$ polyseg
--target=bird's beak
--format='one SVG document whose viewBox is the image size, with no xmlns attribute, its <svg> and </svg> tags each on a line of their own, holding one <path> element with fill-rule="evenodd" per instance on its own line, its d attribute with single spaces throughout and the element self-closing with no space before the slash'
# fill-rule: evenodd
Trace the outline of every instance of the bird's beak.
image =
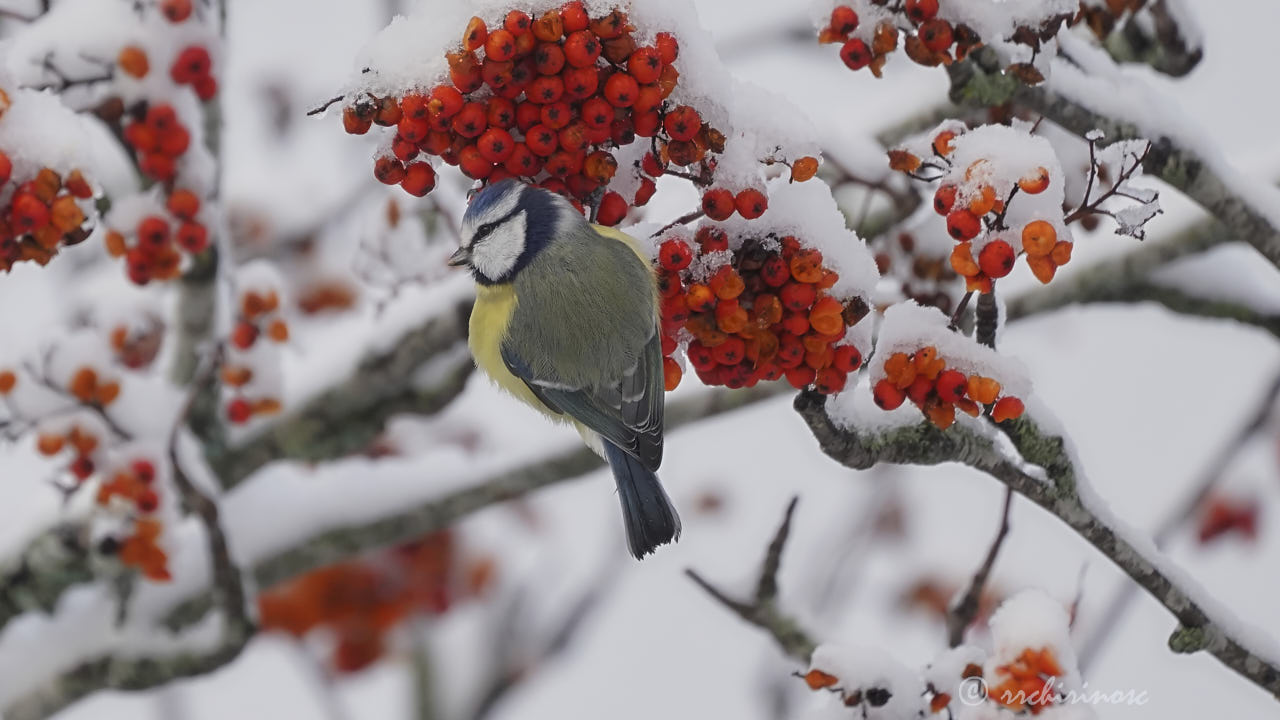
<svg viewBox="0 0 1280 720">
<path fill-rule="evenodd" d="M 469 249 L 461 247 L 451 255 L 447 264 L 454 267 L 463 266 L 469 264 L 471 258 Z"/>
</svg>

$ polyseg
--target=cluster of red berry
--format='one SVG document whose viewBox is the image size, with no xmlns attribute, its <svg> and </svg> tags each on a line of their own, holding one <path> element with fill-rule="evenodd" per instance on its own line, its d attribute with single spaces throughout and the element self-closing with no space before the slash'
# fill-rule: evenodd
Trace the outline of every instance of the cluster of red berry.
<svg viewBox="0 0 1280 720">
<path fill-rule="evenodd" d="M 78 170 L 73 170 L 65 179 L 50 167 L 41 168 L 33 177 L 22 179 L 13 177 L 13 165 L 8 155 L 0 150 L 0 187 L 7 191 L 12 180 L 12 193 L 0 213 L 0 270 L 8 271 L 16 262 L 33 261 L 45 266 L 62 247 L 78 244 L 88 237 L 90 229 L 86 224 L 87 217 L 79 202 L 93 198 L 93 189 Z M 8 100 L 0 90 L 0 107 L 7 106 Z"/>
<path fill-rule="evenodd" d="M 352 561 L 318 569 L 259 594 L 260 627 L 265 631 L 281 631 L 301 638 L 317 627 L 330 630 L 337 638 L 331 661 L 338 672 L 355 672 L 373 663 L 385 653 L 387 632 L 412 614 L 442 615 L 458 600 L 482 595 L 493 581 L 494 564 L 490 558 L 464 559 L 451 532 L 441 531 L 366 559 Z"/>
<path fill-rule="evenodd" d="M 99 505 L 108 506 L 114 498 L 119 498 L 134 508 L 141 516 L 134 521 L 133 532 L 118 545 L 118 557 L 125 566 L 136 568 L 148 579 L 159 582 L 171 580 L 167 554 L 157 543 L 163 528 L 163 521 L 153 515 L 159 507 L 159 497 L 156 491 L 156 471 L 152 461 L 145 459 L 136 459 L 117 470 L 99 487 L 96 499 Z"/>
<path fill-rule="evenodd" d="M 1017 712 L 1028 712 L 1034 716 L 1053 705 L 1057 694 L 1053 692 L 1055 679 L 1066 674 L 1049 646 L 1037 649 L 1025 648 L 1012 662 L 996 667 L 996 674 L 999 681 L 991 687 L 987 694 L 995 702 Z"/>
<path fill-rule="evenodd" d="M 730 251 L 729 236 L 719 228 L 703 224 L 693 236 L 693 246 L 678 236 L 664 240 L 659 247 L 658 266 L 666 389 L 675 389 L 683 374 L 674 357 L 685 331 L 691 336 L 685 353 L 703 383 L 733 388 L 750 387 L 763 380 L 773 381 L 785 376 L 795 388 L 813 388 L 828 395 L 844 389 L 848 375 L 862 366 L 860 350 L 845 341 L 846 329 L 861 320 L 870 310 L 859 297 L 844 302 L 828 293 L 838 280 L 838 274 L 824 267 L 821 251 L 805 246 L 795 236 L 749 238 L 722 264 L 703 278 L 695 274 L 693 262 L 703 255 Z"/>
<path fill-rule="evenodd" d="M 65 468 L 74 480 L 77 486 L 92 477 L 96 471 L 95 451 L 99 450 L 100 440 L 96 432 L 73 424 L 66 432 L 46 432 L 38 434 L 36 441 L 37 452 L 46 457 L 54 457 L 69 448 L 72 452 L 72 458 Z"/>
<path fill-rule="evenodd" d="M 1042 283 L 1049 283 L 1058 268 L 1070 261 L 1073 245 L 1069 240 L 1060 240 L 1055 224 L 1036 217 L 1012 229 L 1008 226 L 1010 206 L 1019 192 L 1027 196 L 1039 195 L 1050 188 L 1052 178 L 1049 169 L 1042 165 L 1021 168 L 1014 174 L 1007 168 L 995 168 L 988 158 L 977 158 L 967 165 L 958 179 L 951 181 L 944 179 L 936 191 L 933 200 L 934 211 L 945 217 L 947 233 L 957 242 L 950 257 L 951 268 L 966 279 L 967 289 L 990 293 L 993 280 L 1006 276 L 1013 270 L 1019 249 L 1025 253 L 1027 264 Z M 890 167 L 914 175 L 927 163 L 942 162 L 950 171 L 957 142 L 963 142 L 964 128 L 956 125 L 946 126 L 932 138 L 929 149 L 933 157 L 926 161 L 909 150 L 898 148 L 889 152 Z M 1019 179 L 1007 184 L 999 178 L 1011 174 Z"/>
<path fill-rule="evenodd" d="M 261 293 L 247 289 L 240 298 L 240 317 L 234 326 L 229 341 L 234 350 L 245 352 L 254 347 L 263 335 L 276 344 L 287 342 L 290 336 L 287 322 L 279 315 L 279 296 L 273 289 Z M 238 424 L 246 423 L 255 416 L 273 414 L 280 410 L 281 404 L 278 398 L 268 396 L 252 399 L 243 394 L 243 390 L 254 378 L 253 368 L 248 364 L 238 364 L 229 361 L 222 367 L 221 376 L 223 384 L 237 394 L 226 405 L 226 416 L 232 422 Z"/>
<path fill-rule="evenodd" d="M 908 0 L 900 6 L 901 15 L 906 21 L 901 29 L 905 34 L 904 48 L 908 56 L 918 63 L 929 67 L 961 60 L 982 42 L 975 31 L 963 23 L 953 24 L 944 19 L 938 18 L 939 0 Z M 863 37 L 855 36 L 861 23 L 858 13 L 849 5 L 839 5 L 832 11 L 828 24 L 820 29 L 818 39 L 823 44 L 841 43 L 839 55 L 846 66 L 854 71 L 867 66 L 879 78 L 889 53 L 897 49 L 900 29 L 893 18 L 887 17 L 879 21 L 869 33 L 862 33 Z M 887 2 L 870 0 L 871 4 L 883 6 Z M 950 50 L 954 46 L 954 56 Z"/>
<path fill-rule="evenodd" d="M 926 346 L 910 354 L 899 352 L 891 354 L 883 363 L 885 376 L 873 386 L 873 398 L 877 405 L 886 411 L 897 409 L 909 398 L 939 429 L 946 429 L 954 423 L 957 409 L 973 417 L 980 415 L 985 407 L 989 408 L 992 419 L 999 422 L 1020 416 L 1024 410 L 1024 404 L 1018 397 L 1007 395 L 1001 396 L 1002 386 L 997 380 L 977 374 L 967 374 L 955 368 L 949 368 L 934 346 Z"/>
<path fill-rule="evenodd" d="M 509 177 L 520 177 L 570 197 L 580 208 L 598 198 L 596 221 L 606 225 L 618 224 L 631 206 L 645 205 L 655 190 L 654 181 L 669 165 L 690 166 L 723 149 L 724 135 L 705 124 L 697 109 L 664 102 L 678 84 L 678 41 L 671 33 L 657 32 L 652 44 L 640 45 L 623 10 L 615 10 L 593 18 L 580 2 L 574 1 L 535 17 L 518 10 L 509 11 L 500 27 L 489 27 L 479 18 L 471 19 L 458 50 L 448 54 L 451 83 L 399 97 L 362 96 L 344 110 L 345 130 L 362 135 L 375 125 L 397 128 L 390 153 L 376 160 L 373 174 L 384 184 L 399 184 L 412 195 L 423 196 L 435 188 L 435 170 L 421 155 L 435 156 L 461 169 L 468 177 L 490 183 Z M 611 149 L 632 143 L 636 137 L 650 138 L 656 152 L 638 175 L 640 188 L 628 197 L 607 189 L 619 168 Z"/>
<path fill-rule="evenodd" d="M 217 94 L 218 84 L 212 72 L 212 59 L 207 49 L 202 45 L 189 45 L 181 50 L 170 67 L 170 77 L 177 85 L 191 85 L 195 93 L 203 101 L 211 100 Z M 129 45 L 122 49 L 117 57 L 117 64 L 125 74 L 138 79 L 146 77 L 150 71 L 150 61 L 147 53 L 141 46 Z"/>
</svg>

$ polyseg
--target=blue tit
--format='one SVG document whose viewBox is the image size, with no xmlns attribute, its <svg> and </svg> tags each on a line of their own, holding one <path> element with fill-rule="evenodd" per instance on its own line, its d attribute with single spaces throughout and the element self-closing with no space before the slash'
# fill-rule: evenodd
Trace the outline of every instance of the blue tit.
<svg viewBox="0 0 1280 720">
<path fill-rule="evenodd" d="M 469 344 L 477 364 L 501 388 L 555 420 L 573 424 L 588 445 L 609 463 L 616 482 L 630 551 L 638 559 L 679 537 L 680 519 L 655 473 L 661 463 L 663 444 L 664 385 L 656 279 L 649 263 L 629 235 L 589 223 L 566 199 L 549 191 L 506 179 L 476 193 L 462 221 L 461 246 L 450 258 L 450 265 L 469 267 L 477 284 L 477 296 L 470 319 Z"/>
</svg>

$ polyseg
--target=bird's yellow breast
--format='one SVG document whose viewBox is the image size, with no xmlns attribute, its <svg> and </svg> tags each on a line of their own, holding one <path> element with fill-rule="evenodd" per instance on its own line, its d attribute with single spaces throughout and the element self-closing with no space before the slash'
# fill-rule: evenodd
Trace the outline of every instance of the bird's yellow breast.
<svg viewBox="0 0 1280 720">
<path fill-rule="evenodd" d="M 468 342 L 477 366 L 489 376 L 495 384 L 528 405 L 553 418 L 563 420 L 564 418 L 546 407 L 532 392 L 525 383 L 510 372 L 501 356 L 501 346 L 507 334 L 507 330 L 516 308 L 517 300 L 513 285 L 508 283 L 496 285 L 477 285 L 477 295 L 470 318 Z"/>
</svg>

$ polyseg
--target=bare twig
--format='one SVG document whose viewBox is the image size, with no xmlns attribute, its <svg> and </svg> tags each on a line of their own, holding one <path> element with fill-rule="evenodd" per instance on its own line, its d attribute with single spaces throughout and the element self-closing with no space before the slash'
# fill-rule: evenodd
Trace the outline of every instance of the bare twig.
<svg viewBox="0 0 1280 720">
<path fill-rule="evenodd" d="M 817 645 L 810 635 L 793 619 L 781 613 L 777 606 L 777 575 L 786 541 L 789 535 L 793 514 L 798 501 L 797 497 L 792 499 L 785 510 L 783 520 L 767 550 L 757 582 L 753 600 L 749 602 L 734 599 L 691 569 L 686 569 L 685 574 L 716 600 L 728 608 L 745 621 L 766 631 L 773 637 L 785 654 L 806 664 Z"/>
<path fill-rule="evenodd" d="M 306 112 L 306 116 L 314 116 L 325 112 L 328 108 L 344 99 L 346 95 L 338 95 L 326 101 L 320 105 Z"/>
<path fill-rule="evenodd" d="M 1014 494 L 1012 487 L 1007 487 L 998 531 L 982 563 L 974 575 L 965 592 L 956 599 L 948 610 L 946 621 L 949 646 L 955 648 L 963 642 L 964 632 L 977 616 L 982 595 L 996 559 L 1010 528 L 1009 517 Z"/>
</svg>

